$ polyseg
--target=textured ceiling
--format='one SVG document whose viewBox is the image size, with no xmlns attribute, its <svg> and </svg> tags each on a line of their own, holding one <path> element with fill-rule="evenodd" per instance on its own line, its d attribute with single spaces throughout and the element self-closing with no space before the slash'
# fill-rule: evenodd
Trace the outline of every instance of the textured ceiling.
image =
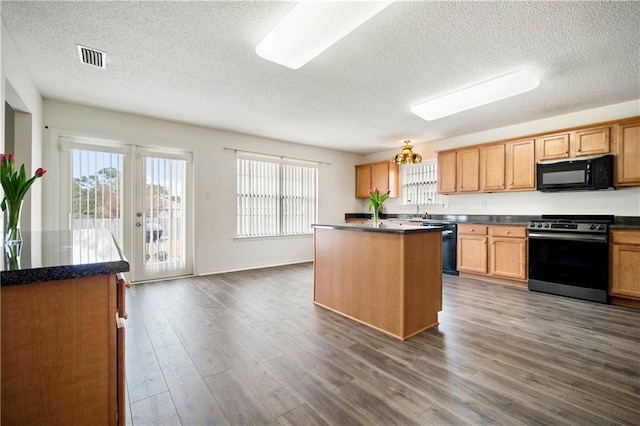
<svg viewBox="0 0 640 426">
<path fill-rule="evenodd" d="M 420 143 L 627 101 L 640 98 L 640 2 L 396 2 L 297 71 L 261 59 L 253 49 L 294 4 L 287 2 L 95 2 L 0 2 L 2 19 L 43 97 L 306 144 L 365 154 L 401 146 L 401 139 L 410 138 Z M 431 122 L 424 121 L 409 111 L 412 104 L 525 67 L 532 69 L 542 81 L 539 87 L 531 92 Z M 79 63 L 76 43 L 108 52 L 107 69 L 96 69 Z"/>
</svg>

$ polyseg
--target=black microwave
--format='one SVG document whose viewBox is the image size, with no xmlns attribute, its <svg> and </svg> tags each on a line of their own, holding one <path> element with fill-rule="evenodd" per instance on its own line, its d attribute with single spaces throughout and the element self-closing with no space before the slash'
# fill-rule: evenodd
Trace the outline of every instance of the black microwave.
<svg viewBox="0 0 640 426">
<path fill-rule="evenodd" d="M 537 173 L 537 189 L 545 192 L 562 191 L 612 189 L 614 185 L 613 179 L 614 161 L 613 155 L 607 155 L 603 156 L 582 160 L 575 160 L 563 161 L 552 163 L 537 163 L 536 167 Z"/>
</svg>

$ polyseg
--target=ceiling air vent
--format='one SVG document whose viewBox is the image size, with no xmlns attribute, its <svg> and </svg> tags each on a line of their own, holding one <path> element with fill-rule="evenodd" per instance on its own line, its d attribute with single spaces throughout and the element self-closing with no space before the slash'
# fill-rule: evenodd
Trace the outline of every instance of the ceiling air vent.
<svg viewBox="0 0 640 426">
<path fill-rule="evenodd" d="M 106 68 L 106 53 L 98 50 L 79 45 L 77 45 L 80 61 L 85 64 L 93 66 L 102 68 Z"/>
</svg>

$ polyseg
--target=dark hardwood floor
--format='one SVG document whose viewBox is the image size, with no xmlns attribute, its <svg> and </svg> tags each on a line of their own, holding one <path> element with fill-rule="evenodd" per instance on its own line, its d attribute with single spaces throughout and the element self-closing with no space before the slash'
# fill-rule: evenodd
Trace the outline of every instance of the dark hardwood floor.
<svg viewBox="0 0 640 426">
<path fill-rule="evenodd" d="M 305 264 L 132 286 L 128 294 L 128 310 L 126 352 L 127 386 L 130 406 L 129 425 L 280 424 L 289 425 L 492 424 L 577 424 L 640 424 L 640 311 L 560 297 L 444 275 L 444 304 L 438 326 L 402 342 L 312 304 L 313 264 Z"/>
</svg>

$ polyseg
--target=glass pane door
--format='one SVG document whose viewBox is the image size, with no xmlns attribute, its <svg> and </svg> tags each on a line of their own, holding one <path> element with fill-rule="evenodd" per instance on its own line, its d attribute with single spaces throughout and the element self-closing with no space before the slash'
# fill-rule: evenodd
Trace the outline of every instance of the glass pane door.
<svg viewBox="0 0 640 426">
<path fill-rule="evenodd" d="M 136 254 L 137 264 L 136 281 L 171 277 L 191 274 L 191 251 L 187 194 L 189 161 L 182 155 L 147 153 L 143 150 L 139 154 L 138 166 L 141 172 L 140 177 L 136 185 L 136 200 L 137 208 L 135 220 L 136 232 Z"/>
<path fill-rule="evenodd" d="M 71 156 L 72 185 L 71 192 L 71 229 L 109 229 L 120 246 L 124 247 L 123 234 L 124 227 L 123 220 L 123 154 L 79 149 L 71 149 Z"/>
</svg>

